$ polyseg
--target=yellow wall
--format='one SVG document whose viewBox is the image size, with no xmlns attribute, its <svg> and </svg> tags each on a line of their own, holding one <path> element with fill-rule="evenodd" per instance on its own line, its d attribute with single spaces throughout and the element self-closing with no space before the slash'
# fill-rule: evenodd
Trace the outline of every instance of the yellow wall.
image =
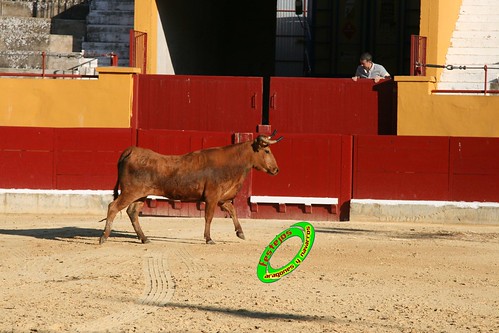
<svg viewBox="0 0 499 333">
<path fill-rule="evenodd" d="M 499 96 L 467 95 L 441 95 L 431 94 L 431 90 L 436 88 L 436 77 L 396 77 L 398 92 L 398 135 L 448 136 L 493 137 L 499 137 Z"/>
<path fill-rule="evenodd" d="M 64 79 L 16 78 L 0 78 L 0 126 L 55 127 L 94 127 L 129 128 L 132 111 L 133 83 L 132 75 L 139 72 L 139 69 L 129 68 L 105 67 L 98 68 L 99 78 L 95 80 Z"/>
<path fill-rule="evenodd" d="M 499 137 L 499 96 L 469 95 L 450 94 L 452 95 L 432 94 L 441 75 L 443 69 L 427 68 L 427 77 L 421 77 L 399 76 L 394 78 L 397 83 L 398 94 L 397 135 L 456 136 L 489 137 Z M 421 11 L 420 36 L 427 36 L 427 63 L 443 65 L 446 61 L 447 53 L 460 10 L 462 0 L 421 0 Z"/>
<path fill-rule="evenodd" d="M 421 0 L 420 36 L 427 36 L 427 64 L 437 64 L 441 65 L 445 64 L 447 51 L 450 46 L 451 39 L 457 20 L 461 6 L 463 0 Z M 427 68 L 427 75 L 439 78 L 443 69 Z"/>
<path fill-rule="evenodd" d="M 143 0 L 139 1 L 135 1 L 134 18 L 134 28 L 135 30 L 147 33 L 147 73 L 152 74 L 157 73 L 157 59 L 158 17 L 158 10 L 156 4 L 156 0 Z"/>
</svg>

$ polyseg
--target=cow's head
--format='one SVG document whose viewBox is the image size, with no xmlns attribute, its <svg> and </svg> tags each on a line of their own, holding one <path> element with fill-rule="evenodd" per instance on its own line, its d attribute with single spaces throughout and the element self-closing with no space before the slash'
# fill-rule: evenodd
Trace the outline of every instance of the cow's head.
<svg viewBox="0 0 499 333">
<path fill-rule="evenodd" d="M 269 146 L 278 142 L 284 138 L 282 137 L 274 140 L 271 138 L 275 135 L 276 131 L 275 131 L 269 136 L 259 135 L 253 142 L 252 146 L 255 153 L 254 163 L 253 167 L 258 170 L 266 172 L 272 175 L 278 174 L 279 170 L 277 163 L 273 154 Z"/>
</svg>

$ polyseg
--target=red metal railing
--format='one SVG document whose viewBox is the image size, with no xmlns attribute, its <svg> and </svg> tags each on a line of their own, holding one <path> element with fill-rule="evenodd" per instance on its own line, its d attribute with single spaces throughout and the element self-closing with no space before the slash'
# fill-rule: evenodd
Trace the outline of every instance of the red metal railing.
<svg viewBox="0 0 499 333">
<path fill-rule="evenodd" d="M 499 69 L 499 67 L 492 67 L 486 64 L 481 66 L 473 65 L 449 65 L 427 64 L 426 61 L 427 38 L 423 36 L 411 35 L 411 46 L 410 69 L 410 76 L 426 76 L 426 67 L 435 68 L 441 68 L 447 70 L 484 70 L 484 79 L 483 90 L 469 89 L 457 89 L 437 90 L 439 89 L 432 90 L 432 93 L 463 93 L 486 94 L 499 94 L 499 90 L 489 89 L 488 84 L 489 69 Z"/>
<path fill-rule="evenodd" d="M 134 67 L 141 68 L 142 74 L 146 74 L 147 70 L 147 33 L 138 31 L 131 29 L 130 32 L 130 42 L 129 59 L 129 63 L 130 67 Z"/>
<path fill-rule="evenodd" d="M 486 65 L 486 64 L 482 66 L 452 65 L 423 64 L 425 67 L 442 68 L 448 70 L 484 70 L 484 90 L 463 89 L 459 89 L 437 90 L 439 89 L 432 90 L 432 93 L 465 93 L 486 94 L 499 94 L 499 90 L 489 89 L 488 86 L 488 73 L 489 69 L 499 69 L 499 67 L 493 67 Z"/>
<path fill-rule="evenodd" d="M 51 56 L 56 57 L 75 57 L 75 55 L 73 54 L 48 53 L 44 51 L 40 53 L 41 59 L 41 72 L 14 72 L 16 71 L 8 72 L 0 72 L 0 77 L 30 77 L 53 78 L 96 78 L 97 75 L 65 74 L 60 74 L 56 73 L 61 70 L 54 71 L 54 73 L 47 73 L 47 58 Z M 118 66 L 118 56 L 113 52 L 105 54 L 85 54 L 80 56 L 89 57 L 106 57 L 110 58 L 110 66 Z M 73 71 L 85 64 L 81 64 L 68 69 L 69 70 Z M 38 70 L 37 68 L 32 70 Z"/>
</svg>

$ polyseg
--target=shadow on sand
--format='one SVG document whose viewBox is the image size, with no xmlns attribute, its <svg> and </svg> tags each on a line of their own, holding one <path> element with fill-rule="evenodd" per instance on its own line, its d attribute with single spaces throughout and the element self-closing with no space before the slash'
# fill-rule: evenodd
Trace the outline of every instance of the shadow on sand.
<svg viewBox="0 0 499 333">
<path fill-rule="evenodd" d="M 166 307 L 185 308 L 195 310 L 206 311 L 220 313 L 247 318 L 260 319 L 274 319 L 293 320 L 306 321 L 319 320 L 328 321 L 327 319 L 315 316 L 285 313 L 275 312 L 256 311 L 244 309 L 236 309 L 224 307 L 218 307 L 206 305 L 199 305 L 176 303 L 169 303 L 163 306 Z"/>
<path fill-rule="evenodd" d="M 362 229 L 342 228 L 338 228 L 330 227 L 332 228 L 326 227 L 317 227 L 319 228 L 315 228 L 315 232 L 319 233 L 323 233 L 344 234 L 362 234 L 375 232 L 372 230 Z"/>
<path fill-rule="evenodd" d="M 87 228 L 68 226 L 69 227 L 49 228 L 12 229 L 0 229 L 0 235 L 8 235 L 30 237 L 40 239 L 64 241 L 68 241 L 80 239 L 95 239 L 96 244 L 102 233 L 104 228 Z M 150 236 L 149 239 L 153 242 L 167 242 L 193 244 L 197 244 L 204 243 L 204 239 L 195 239 L 155 236 Z M 121 241 L 129 242 L 140 243 L 136 234 L 132 232 L 113 230 L 108 240 L 112 241 L 114 237 L 117 238 Z"/>
<path fill-rule="evenodd" d="M 0 234 L 9 235 L 31 237 L 41 239 L 54 240 L 82 238 L 94 238 L 98 239 L 102 234 L 102 229 L 71 227 L 48 228 L 15 229 L 0 229 Z M 117 231 L 112 233 L 112 237 L 129 238 L 136 238 L 135 234 Z"/>
</svg>

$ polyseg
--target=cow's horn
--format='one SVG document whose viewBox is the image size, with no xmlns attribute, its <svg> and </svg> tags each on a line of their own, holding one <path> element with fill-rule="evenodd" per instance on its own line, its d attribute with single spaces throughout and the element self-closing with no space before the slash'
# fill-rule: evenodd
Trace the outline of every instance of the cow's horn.
<svg viewBox="0 0 499 333">
<path fill-rule="evenodd" d="M 272 136 L 266 137 L 262 136 L 261 135 L 260 140 L 263 142 L 268 145 L 274 144 L 278 142 L 284 138 L 282 136 L 275 140 L 270 139 L 271 137 Z"/>
<path fill-rule="evenodd" d="M 277 129 L 274 129 L 274 130 L 270 136 L 268 138 L 270 142 L 272 142 L 268 144 L 273 144 L 278 142 L 282 140 L 283 138 L 282 136 L 275 140 L 270 140 L 271 139 L 276 135 L 277 131 Z"/>
<path fill-rule="evenodd" d="M 275 130 L 271 133 L 273 134 L 270 134 L 269 139 L 272 139 L 277 132 L 277 129 L 273 129 Z M 283 139 L 285 138 L 281 136 L 280 138 L 274 140 L 270 140 L 273 142 L 271 143 L 276 143 L 282 140 Z"/>
</svg>

